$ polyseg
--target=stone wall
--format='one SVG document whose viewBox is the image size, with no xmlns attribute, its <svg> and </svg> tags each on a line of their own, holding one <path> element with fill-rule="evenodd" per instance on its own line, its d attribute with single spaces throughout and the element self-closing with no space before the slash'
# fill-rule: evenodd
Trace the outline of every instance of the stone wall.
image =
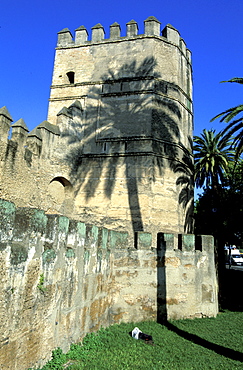
<svg viewBox="0 0 243 370">
<path fill-rule="evenodd" d="M 66 144 L 65 139 L 61 140 L 60 135 L 60 131 L 57 126 L 52 125 L 45 120 L 36 128 L 30 132 L 26 126 L 24 120 L 21 119 L 11 125 L 12 119 L 6 107 L 0 108 L 0 197 L 13 202 L 19 207 L 33 207 L 42 209 L 49 213 L 55 213 L 64 214 L 68 216 L 72 216 L 73 199 L 72 186 L 68 180 L 70 170 L 68 164 L 64 161 L 60 159 L 60 152 L 64 153 L 62 149 Z"/>
<path fill-rule="evenodd" d="M 153 241 L 151 233 L 137 232 L 132 244 L 128 233 L 101 228 L 70 219 L 64 216 L 46 214 L 41 210 L 30 208 L 16 208 L 14 204 L 1 199 L 0 204 L 0 332 L 0 358 L 1 370 L 25 370 L 29 367 L 42 365 L 50 358 L 52 349 L 59 347 L 67 351 L 71 343 L 80 341 L 87 333 L 112 324 L 121 322 L 192 317 L 215 316 L 217 312 L 217 289 L 214 262 L 213 241 L 211 237 L 200 237 L 196 251 L 194 235 L 177 235 L 158 233 L 157 241 Z M 157 243 L 157 249 L 151 246 Z"/>
</svg>

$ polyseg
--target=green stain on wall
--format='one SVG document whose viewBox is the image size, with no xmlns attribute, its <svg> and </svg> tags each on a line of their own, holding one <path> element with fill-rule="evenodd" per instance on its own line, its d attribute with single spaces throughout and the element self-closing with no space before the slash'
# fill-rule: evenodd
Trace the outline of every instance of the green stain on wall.
<svg viewBox="0 0 243 370">
<path fill-rule="evenodd" d="M 36 231 L 43 232 L 45 231 L 48 219 L 44 211 L 40 210 L 35 210 L 35 212 L 32 217 L 31 222 L 31 227 Z"/>
<path fill-rule="evenodd" d="M 107 248 L 109 232 L 106 228 L 101 228 L 99 229 L 98 242 L 98 247 L 104 249 L 106 249 Z"/>
<path fill-rule="evenodd" d="M 61 216 L 60 215 L 58 222 L 58 228 L 60 232 L 62 232 L 67 233 L 68 231 L 69 223 L 69 219 L 67 217 Z"/>
<path fill-rule="evenodd" d="M 52 249 L 47 249 L 43 252 L 42 257 L 44 263 L 48 263 L 53 262 L 56 257 L 56 254 L 54 250 Z"/>
<path fill-rule="evenodd" d="M 128 233 L 126 232 L 119 232 L 111 230 L 110 233 L 110 247 L 113 248 L 119 248 L 123 249 L 128 247 Z"/>
<path fill-rule="evenodd" d="M 87 263 L 88 263 L 90 257 L 90 253 L 86 248 L 84 251 L 84 262 Z"/>
<path fill-rule="evenodd" d="M 185 251 L 193 251 L 195 248 L 195 235 L 189 234 L 183 234 L 182 237 L 182 250 Z"/>
<path fill-rule="evenodd" d="M 98 237 L 98 230 L 99 230 L 97 226 L 92 226 L 91 233 L 94 240 L 97 241 Z"/>
<path fill-rule="evenodd" d="M 151 247 L 152 241 L 152 237 L 151 233 L 147 233 L 143 232 L 144 233 L 139 233 L 138 238 L 139 236 L 139 242 L 144 246 L 142 247 L 147 248 Z"/>
<path fill-rule="evenodd" d="M 77 231 L 80 236 L 84 238 L 85 238 L 86 234 L 86 225 L 84 223 L 80 222 L 78 222 L 77 225 Z"/>
<path fill-rule="evenodd" d="M 65 256 L 68 258 L 75 258 L 75 252 L 72 248 L 68 248 L 65 253 Z"/>
<path fill-rule="evenodd" d="M 11 224 L 14 222 L 15 214 L 16 209 L 14 204 L 10 202 L 0 199 L 0 223 L 1 231 L 4 232 L 8 230 L 9 228 L 9 224 Z"/>
<path fill-rule="evenodd" d="M 91 225 L 86 225 L 86 240 L 89 245 L 89 247 L 94 247 L 94 246 L 98 240 L 99 232 L 99 228 L 97 226 Z"/>
<path fill-rule="evenodd" d="M 0 199 L 0 212 L 1 216 L 7 216 L 5 217 L 11 216 L 15 213 L 15 209 L 16 209 L 14 204 L 10 202 L 6 201 L 2 199 Z"/>
<path fill-rule="evenodd" d="M 10 261 L 12 265 L 17 265 L 21 263 L 26 261 L 28 257 L 28 250 L 23 246 L 19 244 L 15 243 L 14 242 L 11 246 L 11 254 Z"/>
</svg>

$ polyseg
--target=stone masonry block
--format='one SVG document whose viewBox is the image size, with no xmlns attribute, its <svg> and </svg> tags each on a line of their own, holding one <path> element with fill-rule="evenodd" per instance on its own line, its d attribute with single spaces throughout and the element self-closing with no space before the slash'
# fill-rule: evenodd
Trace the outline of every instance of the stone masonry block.
<svg viewBox="0 0 243 370">
<path fill-rule="evenodd" d="M 110 231 L 109 246 L 112 249 L 126 249 L 128 246 L 128 233 L 126 232 L 120 232 L 112 230 Z"/>
<path fill-rule="evenodd" d="M 64 28 L 62 31 L 58 32 L 58 42 L 57 46 L 66 46 L 71 44 L 72 42 L 72 35 L 69 29 L 68 28 Z"/>
<path fill-rule="evenodd" d="M 186 55 L 186 45 L 185 41 L 181 38 L 180 39 L 180 47 L 183 53 Z"/>
<path fill-rule="evenodd" d="M 85 27 L 83 26 L 81 26 L 75 30 L 75 44 L 78 45 L 82 44 L 86 42 L 88 38 L 88 33 Z"/>
<path fill-rule="evenodd" d="M 213 253 L 214 255 L 214 240 L 213 236 L 209 235 L 200 235 L 202 242 L 202 250 L 207 252 L 209 253 Z"/>
<path fill-rule="evenodd" d="M 120 37 L 121 29 L 120 25 L 116 22 L 114 23 L 110 26 L 110 39 L 116 39 Z"/>
<path fill-rule="evenodd" d="M 179 46 L 180 40 L 180 35 L 178 31 L 171 25 L 169 24 L 163 29 L 162 34 L 162 35 L 168 39 L 168 41 L 169 41 Z"/>
<path fill-rule="evenodd" d="M 157 249 L 160 250 L 174 250 L 174 234 L 162 233 L 158 233 L 157 236 Z"/>
<path fill-rule="evenodd" d="M 160 36 L 160 24 L 161 24 L 155 17 L 151 16 L 152 17 L 148 17 L 144 22 L 145 30 L 145 35 L 155 35 Z"/>
<path fill-rule="evenodd" d="M 138 25 L 136 21 L 132 20 L 126 24 L 127 29 L 127 33 L 126 35 L 127 37 L 136 36 L 138 33 Z"/>
<path fill-rule="evenodd" d="M 184 251 L 191 251 L 195 250 L 195 235 L 191 234 L 182 234 L 181 237 L 181 242 L 182 240 L 181 246 L 181 250 Z"/>
<path fill-rule="evenodd" d="M 98 24 L 92 27 L 92 42 L 99 42 L 103 40 L 105 36 L 105 34 L 103 26 L 100 24 Z"/>
<path fill-rule="evenodd" d="M 139 249 L 151 249 L 152 241 L 152 235 L 151 233 L 141 232 L 136 232 L 135 236 L 136 244 L 136 248 Z"/>
<path fill-rule="evenodd" d="M 0 140 L 5 141 L 7 141 L 7 137 L 8 137 L 11 124 L 11 123 L 13 120 L 6 107 L 5 106 L 1 108 L 0 109 Z"/>
</svg>

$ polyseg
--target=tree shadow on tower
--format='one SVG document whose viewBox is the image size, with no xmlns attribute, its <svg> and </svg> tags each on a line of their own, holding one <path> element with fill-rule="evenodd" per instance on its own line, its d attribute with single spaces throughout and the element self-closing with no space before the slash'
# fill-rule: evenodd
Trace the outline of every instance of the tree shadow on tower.
<svg viewBox="0 0 243 370">
<path fill-rule="evenodd" d="M 194 165 L 192 151 L 192 139 L 188 137 L 188 141 L 191 145 L 189 151 L 185 146 L 181 144 L 182 150 L 182 157 L 180 161 L 172 161 L 170 165 L 174 172 L 179 174 L 179 177 L 177 179 L 176 184 L 180 189 L 178 201 L 179 199 L 179 204 L 181 204 L 185 212 L 184 233 L 194 233 L 194 219 L 193 215 L 194 205 Z"/>
<path fill-rule="evenodd" d="M 177 101 L 169 98 L 170 91 L 179 91 L 178 87 L 174 84 L 164 81 L 156 70 L 157 63 L 154 57 L 146 58 L 139 64 L 135 60 L 130 63 L 126 63 L 117 70 L 110 70 L 102 76 L 101 82 L 91 86 L 88 94 L 86 110 L 83 115 L 81 132 L 75 143 L 72 137 L 68 138 L 69 149 L 65 159 L 70 167 L 70 179 L 75 188 L 75 195 L 82 193 L 86 203 L 96 197 L 98 192 L 103 191 L 104 198 L 109 200 L 116 191 L 118 195 L 122 188 L 126 188 L 132 228 L 133 232 L 145 230 L 147 222 L 144 218 L 141 203 L 140 194 L 146 193 L 155 181 L 157 175 L 163 177 L 165 169 L 169 167 L 174 171 L 179 173 L 179 169 L 172 165 L 181 150 L 179 123 L 181 119 L 180 106 Z M 123 177 L 121 181 L 121 169 L 123 169 Z M 106 220 L 104 215 L 101 222 Z M 120 177 L 120 184 L 117 183 Z"/>
</svg>

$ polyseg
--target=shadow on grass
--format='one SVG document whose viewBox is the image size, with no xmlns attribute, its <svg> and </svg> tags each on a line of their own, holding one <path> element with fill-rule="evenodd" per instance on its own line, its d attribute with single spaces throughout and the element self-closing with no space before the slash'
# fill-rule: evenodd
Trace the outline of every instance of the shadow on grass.
<svg viewBox="0 0 243 370">
<path fill-rule="evenodd" d="M 224 274 L 221 281 L 222 287 L 222 298 L 221 309 L 226 310 L 242 312 L 243 310 L 243 296 L 239 288 L 241 280 L 243 276 L 243 271 L 241 270 L 225 269 Z M 218 354 L 233 360 L 239 361 L 243 362 L 243 353 L 234 350 L 211 342 L 204 339 L 194 334 L 189 333 L 177 327 L 169 322 L 165 322 L 163 325 L 169 329 L 183 338 L 191 342 L 213 351 Z"/>
<path fill-rule="evenodd" d="M 243 353 L 234 350 L 208 341 L 194 334 L 189 333 L 181 329 L 180 329 L 171 323 L 167 322 L 163 325 L 165 326 L 171 331 L 172 331 L 177 334 L 181 337 L 195 344 L 196 344 L 213 351 L 218 354 L 233 360 L 243 362 Z"/>
</svg>

